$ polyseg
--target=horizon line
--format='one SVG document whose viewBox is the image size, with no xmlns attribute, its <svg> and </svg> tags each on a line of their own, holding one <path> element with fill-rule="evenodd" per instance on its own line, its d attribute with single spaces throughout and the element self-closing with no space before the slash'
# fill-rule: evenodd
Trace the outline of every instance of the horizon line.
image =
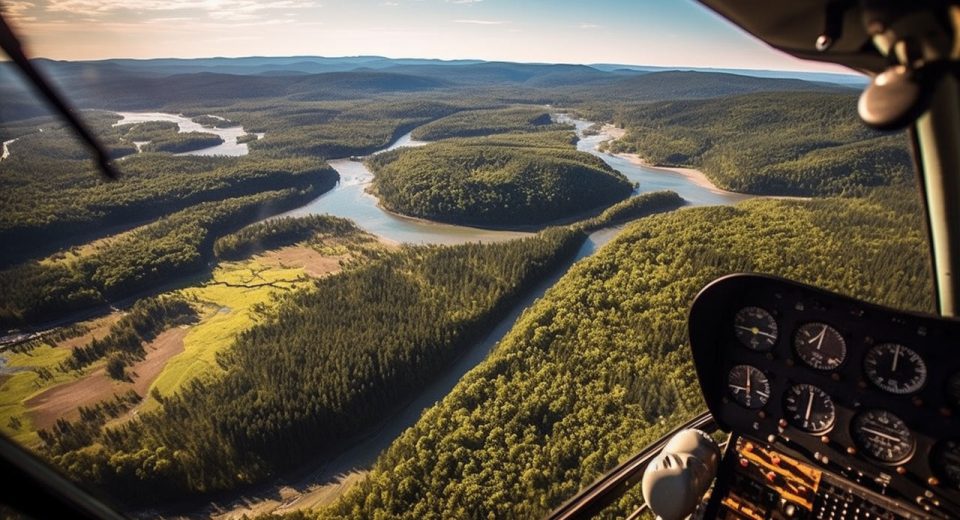
<svg viewBox="0 0 960 520">
<path fill-rule="evenodd" d="M 786 69 L 769 69 L 742 67 L 728 67 L 685 65 L 651 65 L 609 62 L 592 62 L 588 63 L 572 62 L 521 61 L 475 58 L 453 58 L 401 57 L 397 58 L 374 54 L 360 54 L 356 55 L 329 56 L 321 55 L 261 55 L 182 57 L 171 56 L 165 57 L 117 57 L 86 59 L 63 59 L 44 56 L 32 56 L 27 59 L 34 60 L 43 60 L 72 63 L 81 63 L 100 62 L 120 60 L 135 61 L 180 60 L 184 61 L 221 59 L 228 60 L 253 59 L 316 58 L 325 59 L 376 58 L 395 61 L 410 60 L 424 60 L 442 62 L 470 61 L 488 63 L 505 63 L 525 65 L 571 65 L 593 67 L 598 65 L 611 66 L 637 67 L 657 69 L 675 70 L 692 69 L 725 71 L 729 70 L 763 72 L 775 72 L 860 77 L 864 75 L 853 70 L 847 72 Z M 12 61 L 8 56 L 4 55 L 0 57 L 0 62 L 8 63 Z"/>
</svg>

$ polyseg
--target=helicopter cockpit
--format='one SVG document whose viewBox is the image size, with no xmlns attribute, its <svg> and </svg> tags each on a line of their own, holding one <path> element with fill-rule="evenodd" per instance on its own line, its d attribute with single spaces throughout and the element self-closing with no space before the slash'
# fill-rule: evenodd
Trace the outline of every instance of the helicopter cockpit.
<svg viewBox="0 0 960 520">
<path fill-rule="evenodd" d="M 926 206 L 940 317 L 900 312 L 775 277 L 744 274 L 723 277 L 703 288 L 690 309 L 688 327 L 699 383 L 710 412 L 681 427 L 556 510 L 551 518 L 592 517 L 633 485 L 641 485 L 646 503 L 634 516 L 646 510 L 664 519 L 864 518 L 903 519 L 960 517 L 960 426 L 955 417 L 960 405 L 960 366 L 949 349 L 958 336 L 956 277 L 960 264 L 955 253 L 960 170 L 956 142 L 960 120 L 956 71 L 959 6 L 948 2 L 798 2 L 775 5 L 746 1 L 709 0 L 702 2 L 772 46 L 801 58 L 839 63 L 873 76 L 857 105 L 863 122 L 878 129 L 910 128 L 920 189 Z M 711 435 L 720 431 L 731 434 L 719 445 Z"/>
</svg>

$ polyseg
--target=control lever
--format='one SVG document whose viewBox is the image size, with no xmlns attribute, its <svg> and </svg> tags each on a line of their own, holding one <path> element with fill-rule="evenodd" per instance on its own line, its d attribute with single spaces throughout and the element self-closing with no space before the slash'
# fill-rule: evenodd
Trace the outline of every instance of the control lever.
<svg viewBox="0 0 960 520">
<path fill-rule="evenodd" d="M 678 433 L 669 440 L 660 453 L 648 466 L 644 473 L 642 481 L 642 491 L 645 502 L 658 517 L 664 520 L 681 520 L 694 512 L 716 476 L 721 455 L 719 446 L 709 435 L 698 429 L 688 429 Z"/>
</svg>

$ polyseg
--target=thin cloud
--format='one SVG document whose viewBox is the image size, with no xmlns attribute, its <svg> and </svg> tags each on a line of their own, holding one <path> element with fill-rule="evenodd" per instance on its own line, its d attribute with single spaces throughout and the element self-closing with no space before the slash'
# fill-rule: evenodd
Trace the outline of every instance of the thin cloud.
<svg viewBox="0 0 960 520">
<path fill-rule="evenodd" d="M 455 23 L 467 24 L 484 25 L 501 25 L 508 24 L 508 21 L 498 20 L 467 19 L 457 19 L 452 21 Z"/>
<path fill-rule="evenodd" d="M 483 1 L 484 0 L 446 0 L 447 3 L 458 4 L 470 4 L 479 3 Z"/>
<path fill-rule="evenodd" d="M 203 0 L 199 1 L 187 0 L 144 0 L 134 3 L 124 0 L 48 0 L 43 7 L 45 11 L 79 16 L 96 17 L 120 11 L 133 11 L 141 13 L 180 11 L 200 11 L 212 18 L 224 20 L 246 20 L 255 18 L 264 11 L 298 9 L 320 6 L 312 0 L 271 0 L 267 1 L 247 0 Z"/>
<path fill-rule="evenodd" d="M 9 19 L 24 22 L 34 21 L 37 19 L 33 16 L 27 16 L 25 13 L 37 6 L 34 2 L 18 0 L 6 0 L 2 3 L 0 3 L 0 11 Z"/>
<path fill-rule="evenodd" d="M 398 2 L 391 1 L 387 1 L 382 4 L 383 5 L 389 7 L 396 7 L 400 5 Z"/>
<path fill-rule="evenodd" d="M 581 29 L 586 29 L 584 30 L 593 29 L 597 29 L 602 27 L 601 25 L 589 23 L 584 23 L 577 26 Z"/>
</svg>

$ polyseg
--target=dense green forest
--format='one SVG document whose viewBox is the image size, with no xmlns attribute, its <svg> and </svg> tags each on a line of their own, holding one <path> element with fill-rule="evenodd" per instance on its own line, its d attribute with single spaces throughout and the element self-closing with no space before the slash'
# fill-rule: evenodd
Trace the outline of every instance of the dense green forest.
<svg viewBox="0 0 960 520">
<path fill-rule="evenodd" d="M 179 132 L 179 126 L 176 122 L 168 121 L 149 121 L 138 123 L 128 123 L 120 125 L 117 128 L 122 139 L 129 141 L 150 141 L 164 137 Z"/>
<path fill-rule="evenodd" d="M 260 214 L 269 214 L 301 204 L 316 195 L 317 191 L 289 189 L 199 204 L 123 234 L 75 258 L 41 262 L 33 261 L 0 271 L 0 290 L 5 295 L 0 307 L 0 326 L 7 327 L 55 319 L 68 312 L 119 299 L 166 284 L 180 277 L 202 270 L 212 255 L 214 239 L 258 219 Z"/>
<path fill-rule="evenodd" d="M 645 193 L 620 202 L 606 209 L 598 216 L 578 222 L 575 227 L 586 232 L 590 232 L 622 223 L 656 213 L 673 210 L 683 206 L 686 202 L 674 191 L 658 191 Z"/>
<path fill-rule="evenodd" d="M 89 427 L 78 425 L 45 435 L 47 455 L 73 477 L 100 486 L 130 503 L 159 500 L 179 494 L 213 491 L 260 479 L 278 470 L 302 463 L 306 457 L 331 454 L 414 394 L 508 311 L 512 303 L 545 275 L 574 254 L 586 235 L 563 228 L 547 230 L 531 238 L 490 245 L 472 244 L 447 247 L 409 247 L 387 257 L 318 281 L 314 289 L 291 294 L 273 315 L 240 336 L 234 346 L 217 360 L 226 373 L 221 379 L 194 382 L 176 396 L 162 396 L 162 410 L 140 415 L 140 419 L 91 437 Z M 83 433 L 80 439 L 71 437 L 74 431 Z"/>
<path fill-rule="evenodd" d="M 431 141 L 455 137 L 471 137 L 514 132 L 561 129 L 566 126 L 553 124 L 550 113 L 542 108 L 534 107 L 511 107 L 493 109 L 464 111 L 442 118 L 419 127 L 413 131 L 411 135 L 414 139 Z"/>
<path fill-rule="evenodd" d="M 617 124 L 628 128 L 626 136 L 612 143 L 610 150 L 617 152 L 636 152 L 653 164 L 698 167 L 721 188 L 746 193 L 777 195 L 828 195 L 860 190 L 865 186 L 900 184 L 912 178 L 912 164 L 906 141 L 902 134 L 883 134 L 867 128 L 856 115 L 856 98 L 853 94 L 796 93 L 754 94 L 716 99 L 660 102 L 626 108 L 615 116 Z"/>
<path fill-rule="evenodd" d="M 254 253 L 296 243 L 313 237 L 336 236 L 360 232 L 356 224 L 347 219 L 326 215 L 310 215 L 301 217 L 283 217 L 253 224 L 218 239 L 214 244 L 213 254 L 222 259 L 242 259 Z"/>
<path fill-rule="evenodd" d="M 197 150 L 223 144 L 224 140 L 219 135 L 203 132 L 183 132 L 157 138 L 142 147 L 142 151 L 147 152 L 158 152 L 181 153 Z"/>
<path fill-rule="evenodd" d="M 403 214 L 440 221 L 482 226 L 518 226 L 544 223 L 571 217 L 612 204 L 629 196 L 633 188 L 624 176 L 593 155 L 575 150 L 570 143 L 575 139 L 568 130 L 533 134 L 503 134 L 498 136 L 447 140 L 415 148 L 407 148 L 376 155 L 367 161 L 375 176 L 374 187 L 384 207 Z"/>
<path fill-rule="evenodd" d="M 465 107 L 472 106 L 471 102 L 446 102 L 414 99 L 374 101 L 363 103 L 332 103 L 292 104 L 281 106 L 240 106 L 224 111 L 225 115 L 242 123 L 247 130 L 267 132 L 265 137 L 249 144 L 252 150 L 272 155 L 311 155 L 331 159 L 367 154 L 385 147 L 405 133 L 418 126 L 453 113 Z"/>
<path fill-rule="evenodd" d="M 124 176 L 120 182 L 105 183 L 96 172 L 87 150 L 78 143 L 71 132 L 57 125 L 21 136 L 11 147 L 11 155 L 0 163 L 0 240 L 5 246 L 0 253 L 0 267 L 47 254 L 60 247 L 92 240 L 110 230 L 159 217 L 204 202 L 288 188 L 320 191 L 331 188 L 339 176 L 320 159 L 304 157 L 267 157 L 251 155 L 242 157 L 207 157 L 144 153 L 127 157 L 117 163 Z M 125 150 L 122 155 L 136 152 L 131 141 L 175 134 L 175 123 L 145 123 L 112 127 L 120 116 L 104 112 L 84 112 L 85 117 L 113 150 Z"/>
<path fill-rule="evenodd" d="M 372 473 L 333 506 L 320 511 L 320 518 L 539 518 L 610 468 L 704 408 L 687 349 L 686 312 L 696 292 L 717 276 L 742 271 L 773 273 L 876 302 L 908 309 L 932 311 L 924 238 L 916 200 L 890 188 L 865 197 L 799 201 L 752 200 L 733 207 L 709 207 L 685 209 L 639 220 L 595 255 L 575 265 L 539 302 L 526 312 L 488 358 L 460 381 L 455 389 L 382 453 Z"/>
<path fill-rule="evenodd" d="M 221 118 L 211 115 L 202 115 L 191 118 L 191 121 L 206 127 L 223 128 L 238 126 L 238 123 L 235 122 L 228 119 Z"/>
</svg>

